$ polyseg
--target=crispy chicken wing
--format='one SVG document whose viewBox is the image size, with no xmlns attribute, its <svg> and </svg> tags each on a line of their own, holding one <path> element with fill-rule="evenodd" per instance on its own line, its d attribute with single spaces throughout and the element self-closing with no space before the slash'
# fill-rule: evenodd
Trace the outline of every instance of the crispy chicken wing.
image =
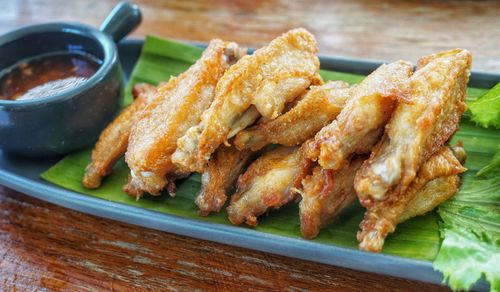
<svg viewBox="0 0 500 292">
<path fill-rule="evenodd" d="M 346 82 L 340 81 L 332 81 L 320 86 L 312 86 L 298 103 L 290 110 L 284 114 L 273 120 L 259 124 L 241 132 L 235 138 L 234 143 L 238 149 L 251 149 L 255 151 L 260 149 L 269 144 L 280 144 L 286 146 L 295 146 L 314 136 L 321 128 L 332 121 L 340 112 L 349 96 L 349 86 Z"/>
<path fill-rule="evenodd" d="M 398 219 L 398 224 L 414 217 L 423 215 L 431 211 L 438 206 L 452 197 L 458 192 L 460 185 L 460 179 L 459 175 L 449 175 L 451 176 L 437 178 L 427 183 L 408 204 Z"/>
<path fill-rule="evenodd" d="M 178 147 L 173 157 L 173 161 L 182 169 L 201 172 L 212 154 L 222 143 L 227 143 L 228 133 L 237 134 L 233 129 L 236 125 L 241 129 L 253 123 L 256 119 L 247 119 L 247 124 L 241 124 L 240 117 L 249 117 L 245 113 L 249 111 L 260 114 L 263 120 L 272 120 L 281 114 L 286 104 L 292 101 L 313 83 L 319 80 L 319 61 L 316 56 L 317 48 L 315 39 L 306 29 L 294 29 L 275 39 L 267 46 L 255 51 L 253 55 L 243 57 L 225 73 L 216 88 L 216 98 L 208 110 L 204 112 L 201 123 L 188 131 L 178 142 Z"/>
<path fill-rule="evenodd" d="M 311 175 L 306 176 L 302 181 L 302 189 L 299 191 L 302 197 L 299 207 L 301 230 L 303 237 L 308 238 L 313 238 L 317 236 L 321 228 L 330 223 L 342 210 L 353 202 L 356 198 L 356 194 L 353 187 L 353 183 L 356 171 L 357 171 L 366 157 L 359 156 L 354 158 L 337 171 L 327 170 L 318 165 L 315 166 Z"/>
<path fill-rule="evenodd" d="M 297 147 L 285 147 L 281 146 L 266 153 L 251 164 L 243 175 L 238 179 L 237 188 L 237 192 L 232 196 L 230 205 L 227 209 L 230 221 L 234 224 L 240 225 L 244 222 L 249 225 L 253 226 L 257 226 L 257 217 L 261 215 L 271 208 L 277 209 L 295 198 L 295 194 L 291 190 L 296 175 L 299 168 L 299 152 Z"/>
<path fill-rule="evenodd" d="M 91 189 L 98 188 L 101 184 L 102 178 L 109 174 L 118 159 L 124 155 L 127 148 L 130 132 L 133 124 L 136 120 L 138 113 L 143 110 L 146 105 L 155 97 L 157 90 L 155 86 L 147 84 L 138 84 L 134 86 L 132 93 L 134 97 L 134 101 L 123 110 L 106 128 L 101 134 L 92 152 L 91 163 L 86 167 L 84 176 L 82 182 L 85 187 Z"/>
<path fill-rule="evenodd" d="M 201 181 L 202 185 L 201 189 L 198 194 L 195 202 L 199 209 L 200 216 L 206 216 L 211 212 L 219 212 L 226 201 L 228 192 L 231 191 L 236 180 L 250 161 L 253 152 L 249 150 L 238 151 L 234 146 L 228 147 L 222 144 L 212 156 L 205 171 L 203 172 Z"/>
<path fill-rule="evenodd" d="M 466 91 L 471 65 L 471 55 L 467 50 L 456 49 L 421 58 L 418 63 L 417 70 L 410 80 L 410 86 L 409 99 L 399 103 L 380 143 L 374 149 L 369 160 L 363 165 L 356 178 L 355 188 L 362 203 L 366 206 L 378 200 L 383 200 L 392 196 L 396 197 L 404 192 L 413 180 L 420 166 L 438 149 L 450 138 L 457 129 L 459 120 L 466 108 L 465 101 Z"/>
<path fill-rule="evenodd" d="M 131 171 L 130 180 L 124 190 L 137 196 L 143 192 L 147 192 L 153 195 L 157 195 L 169 183 L 169 175 L 177 171 L 170 158 L 177 146 L 177 139 L 183 135 L 190 127 L 199 123 L 203 111 L 209 107 L 213 100 L 216 84 L 224 73 L 234 61 L 244 53 L 235 43 L 228 43 L 217 39 L 211 41 L 199 60 L 185 72 L 176 77 L 172 77 L 168 83 L 160 87 L 155 98 L 141 113 L 131 132 L 129 145 L 126 154 L 126 161 Z"/>
<path fill-rule="evenodd" d="M 386 65 L 382 65 L 351 90 L 351 96 L 337 118 L 318 132 L 313 140 L 308 143 L 305 151 L 308 158 L 318 162 L 325 169 L 339 170 L 347 162 L 350 156 L 355 153 L 360 154 L 369 152 L 373 144 L 377 142 L 383 131 L 384 126 L 390 117 L 397 98 L 403 95 L 408 83 L 408 79 L 412 72 L 412 65 L 403 61 L 399 61 Z"/>
<path fill-rule="evenodd" d="M 361 230 L 357 235 L 360 249 L 368 251 L 381 252 L 386 236 L 390 233 L 394 232 L 396 225 L 412 217 L 423 214 L 433 209 L 442 202 L 453 196 L 458 190 L 460 181 L 458 175 L 466 170 L 454 154 L 450 148 L 443 146 L 422 165 L 416 177 L 405 192 L 395 197 L 391 197 L 383 201 L 376 201 L 367 208 L 364 219 L 360 225 Z"/>
</svg>

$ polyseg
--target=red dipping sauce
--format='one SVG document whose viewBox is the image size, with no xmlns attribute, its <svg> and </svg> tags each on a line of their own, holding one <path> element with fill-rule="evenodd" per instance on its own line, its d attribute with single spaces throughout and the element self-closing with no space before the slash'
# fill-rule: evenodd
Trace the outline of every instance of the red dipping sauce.
<svg viewBox="0 0 500 292">
<path fill-rule="evenodd" d="M 54 95 L 78 86 L 90 78 L 99 69 L 100 63 L 97 58 L 87 54 L 78 53 L 58 52 L 35 57 L 28 60 L 24 60 L 4 70 L 0 74 L 0 99 L 9 100 L 23 100 L 34 99 Z"/>
</svg>

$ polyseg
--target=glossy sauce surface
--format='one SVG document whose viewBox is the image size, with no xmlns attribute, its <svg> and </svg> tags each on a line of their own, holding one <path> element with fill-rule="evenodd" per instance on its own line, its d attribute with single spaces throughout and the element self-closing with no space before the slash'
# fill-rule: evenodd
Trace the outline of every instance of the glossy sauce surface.
<svg viewBox="0 0 500 292">
<path fill-rule="evenodd" d="M 58 52 L 40 56 L 24 60 L 0 72 L 0 99 L 9 100 L 26 100 L 55 95 L 80 85 L 90 78 L 98 70 L 100 63 L 96 58 L 90 55 L 78 53 Z"/>
</svg>

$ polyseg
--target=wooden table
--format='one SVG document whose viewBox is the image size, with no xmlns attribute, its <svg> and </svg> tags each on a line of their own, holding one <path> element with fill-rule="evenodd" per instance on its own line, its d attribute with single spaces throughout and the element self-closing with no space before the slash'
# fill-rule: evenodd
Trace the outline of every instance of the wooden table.
<svg viewBox="0 0 500 292">
<path fill-rule="evenodd" d="M 56 290 L 127 290 L 131 288 L 156 290 L 169 288 L 173 290 L 213 289 L 238 290 L 251 288 L 255 290 L 384 290 L 403 290 L 422 291 L 448 289 L 439 286 L 355 271 L 243 249 L 151 230 L 83 214 L 40 201 L 0 186 L 0 284 L 3 290 L 15 290 L 30 291 L 48 288 Z M 148 33 L 188 40 L 205 41 L 215 37 L 236 41 L 244 45 L 257 47 L 290 28 L 303 26 L 311 30 L 318 40 L 321 54 L 383 60 L 407 59 L 414 62 L 421 55 L 453 47 L 465 47 L 474 53 L 474 70 L 500 72 L 498 17 L 500 13 L 500 3 L 493 1 L 428 1 L 424 3 L 415 1 L 233 1 L 169 1 L 140 1 L 144 21 L 133 36 L 142 37 Z M 116 2 L 112 1 L 42 1 L 2 1 L 0 11 L 0 33 L 31 23 L 54 21 L 78 21 L 98 26 Z"/>
</svg>

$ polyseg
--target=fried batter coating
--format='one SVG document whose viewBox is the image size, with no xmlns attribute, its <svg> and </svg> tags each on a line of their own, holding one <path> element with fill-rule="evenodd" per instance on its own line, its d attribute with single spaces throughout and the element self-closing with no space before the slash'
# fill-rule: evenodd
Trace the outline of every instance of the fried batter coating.
<svg viewBox="0 0 500 292">
<path fill-rule="evenodd" d="M 321 228 L 328 224 L 343 210 L 348 206 L 357 198 L 353 187 L 353 183 L 356 171 L 357 171 L 366 157 L 362 157 L 358 156 L 353 158 L 350 162 L 337 171 L 327 170 L 318 165 L 315 166 L 311 175 L 305 177 L 302 181 L 302 190 L 299 191 L 302 197 L 299 207 L 301 230 L 302 236 L 306 238 L 313 238 L 317 236 Z"/>
<path fill-rule="evenodd" d="M 308 88 L 310 84 L 320 80 L 319 73 L 319 61 L 316 56 L 317 48 L 315 39 L 306 29 L 294 29 L 271 41 L 269 45 L 255 51 L 253 55 L 243 57 L 225 73 L 216 88 L 216 98 L 208 110 L 204 112 L 201 123 L 188 131 L 178 142 L 178 147 L 173 157 L 173 161 L 179 168 L 191 171 L 201 172 L 212 154 L 222 143 L 227 144 L 228 133 L 237 134 L 232 129 L 236 126 L 243 129 L 240 119 L 249 110 L 258 112 L 264 121 L 273 119 L 281 114 L 286 104 L 292 101 Z"/>
<path fill-rule="evenodd" d="M 227 195 L 231 190 L 234 184 L 239 176 L 250 161 L 253 152 L 249 150 L 238 151 L 234 146 L 228 147 L 222 144 L 212 156 L 205 171 L 204 172 L 201 179 L 202 185 L 195 202 L 199 209 L 200 216 L 206 216 L 211 212 L 219 212 L 227 200 Z"/>
<path fill-rule="evenodd" d="M 305 148 L 306 156 L 314 161 L 318 160 L 319 164 L 325 169 L 337 170 L 342 168 L 352 154 L 362 154 L 370 151 L 373 144 L 377 142 L 385 126 L 391 115 L 396 99 L 403 96 L 408 84 L 408 79 L 412 72 L 412 66 L 407 62 L 399 61 L 386 65 L 382 65 L 351 90 L 351 96 L 337 118 L 318 132 L 315 137 Z"/>
<path fill-rule="evenodd" d="M 268 210 L 272 208 L 277 209 L 295 198 L 295 193 L 291 191 L 295 177 L 299 168 L 299 152 L 297 147 L 285 147 L 281 146 L 266 153 L 253 162 L 248 168 L 246 172 L 238 179 L 237 187 L 237 191 L 231 198 L 231 202 L 227 210 L 229 216 L 229 220 L 234 224 L 239 225 L 244 222 L 251 226 L 257 226 L 257 217 L 263 214 Z"/>
<path fill-rule="evenodd" d="M 172 179 L 171 174 L 178 171 L 170 159 L 177 146 L 177 139 L 186 133 L 189 128 L 199 123 L 203 111 L 207 109 L 213 101 L 216 84 L 227 69 L 242 53 L 237 44 L 225 42 L 216 39 L 211 41 L 199 60 L 185 72 L 176 77 L 171 77 L 168 83 L 160 87 L 156 97 L 141 113 L 131 132 L 129 145 L 126 154 L 126 161 L 131 171 L 130 179 L 125 190 L 136 196 L 144 192 L 154 195 L 158 195 Z"/>
<path fill-rule="evenodd" d="M 366 251 L 381 252 L 386 237 L 395 230 L 396 225 L 412 217 L 423 214 L 433 209 L 438 205 L 451 197 L 458 192 L 460 181 L 458 174 L 462 173 L 466 170 L 454 154 L 450 148 L 443 146 L 422 165 L 416 177 L 405 192 L 396 197 L 391 197 L 383 201 L 376 201 L 368 207 L 363 220 L 360 225 L 361 231 L 358 232 L 357 238 L 360 243 L 359 248 Z"/>
<path fill-rule="evenodd" d="M 234 143 L 238 149 L 250 149 L 254 151 L 258 150 L 269 144 L 278 144 L 286 146 L 296 146 L 315 135 L 321 128 L 332 121 L 338 115 L 348 99 L 350 91 L 348 83 L 341 81 L 330 81 L 323 85 L 319 86 L 311 86 L 307 92 L 293 108 L 284 114 L 273 120 L 259 124 L 241 132 L 235 138 Z"/>
<path fill-rule="evenodd" d="M 101 134 L 92 152 L 92 156 L 90 164 L 86 168 L 82 183 L 86 188 L 93 189 L 99 188 L 104 177 L 110 174 L 112 169 L 115 164 L 125 153 L 128 145 L 129 137 L 132 126 L 136 120 L 139 112 L 143 110 L 146 105 L 155 97 L 157 90 L 155 86 L 147 84 L 138 84 L 134 86 L 132 93 L 134 97 L 134 101 L 123 110 L 106 128 Z"/>
<path fill-rule="evenodd" d="M 355 187 L 362 204 L 366 206 L 378 200 L 383 200 L 389 197 L 396 197 L 405 192 L 407 188 L 413 180 L 421 165 L 453 135 L 457 129 L 460 118 L 466 108 L 465 99 L 471 64 L 471 55 L 467 50 L 456 49 L 425 57 L 419 60 L 417 70 L 410 80 L 410 90 L 408 100 L 399 103 L 386 129 L 384 136 L 378 145 L 373 150 L 370 158 L 362 167 L 355 180 Z"/>
</svg>

